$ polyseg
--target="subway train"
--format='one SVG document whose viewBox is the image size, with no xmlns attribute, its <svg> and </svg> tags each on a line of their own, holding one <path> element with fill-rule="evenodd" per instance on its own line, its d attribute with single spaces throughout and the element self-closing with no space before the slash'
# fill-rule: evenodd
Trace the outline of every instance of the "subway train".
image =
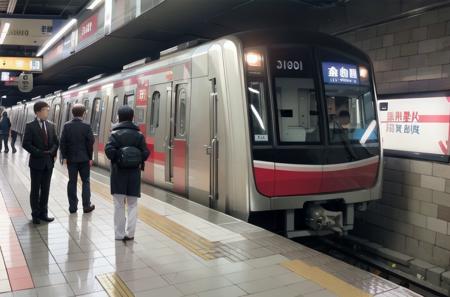
<svg viewBox="0 0 450 297">
<path fill-rule="evenodd" d="M 368 202 L 380 198 L 383 160 L 377 112 L 373 68 L 369 58 L 364 52 L 337 38 L 320 33 L 272 30 L 236 33 L 211 41 L 188 42 L 161 52 L 158 60 L 143 59 L 124 66 L 122 72 L 107 76 L 98 75 L 81 84 L 9 108 L 13 128 L 22 134 L 26 122 L 34 120 L 33 105 L 36 100 L 45 100 L 51 107 L 49 120 L 55 123 L 59 134 L 63 124 L 71 119 L 71 107 L 76 103 L 83 103 L 87 109 L 85 119 L 92 127 L 95 137 L 94 161 L 97 166 L 110 168 L 104 150 L 111 128 L 118 121 L 117 110 L 121 105 L 129 105 L 136 111 L 134 120 L 144 135 L 151 153 L 142 175 L 142 181 L 244 220 L 272 220 L 275 213 L 288 237 L 328 234 L 332 232 L 344 233 L 353 227 L 355 209 L 364 210 Z"/>
</svg>

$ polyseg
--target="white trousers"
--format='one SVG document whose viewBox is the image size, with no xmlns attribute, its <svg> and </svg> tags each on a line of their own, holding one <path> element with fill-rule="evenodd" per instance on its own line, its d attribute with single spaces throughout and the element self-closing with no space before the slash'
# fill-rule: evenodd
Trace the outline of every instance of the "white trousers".
<svg viewBox="0 0 450 297">
<path fill-rule="evenodd" d="M 114 210 L 114 221 L 115 235 L 115 239 L 122 239 L 126 236 L 130 237 L 134 237 L 136 227 L 137 219 L 137 203 L 138 197 L 122 195 L 123 194 L 114 194 L 113 197 L 115 209 Z M 127 206 L 127 218 L 125 212 L 125 202 Z"/>
</svg>

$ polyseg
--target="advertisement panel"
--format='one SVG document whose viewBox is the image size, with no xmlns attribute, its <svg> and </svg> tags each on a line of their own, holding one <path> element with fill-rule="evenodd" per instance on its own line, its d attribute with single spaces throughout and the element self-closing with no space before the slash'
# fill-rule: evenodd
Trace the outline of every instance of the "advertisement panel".
<svg viewBox="0 0 450 297">
<path fill-rule="evenodd" d="M 435 159 L 448 159 L 449 153 L 450 113 L 450 97 L 444 96 L 434 96 L 436 97 L 408 98 L 396 98 L 382 99 L 378 101 L 380 124 L 381 132 L 385 150 L 388 154 L 393 152 L 398 155 L 402 153 L 419 156 L 419 158 L 421 154 L 423 158 L 435 156 Z"/>
</svg>

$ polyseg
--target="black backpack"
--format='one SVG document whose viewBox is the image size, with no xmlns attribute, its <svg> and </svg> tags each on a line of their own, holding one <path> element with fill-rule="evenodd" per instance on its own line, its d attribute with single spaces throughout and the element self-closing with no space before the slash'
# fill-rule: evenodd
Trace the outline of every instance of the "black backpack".
<svg viewBox="0 0 450 297">
<path fill-rule="evenodd" d="M 115 138 L 117 142 L 118 142 L 120 147 L 119 150 L 119 155 L 116 163 L 119 167 L 120 168 L 127 169 L 138 168 L 141 166 L 142 162 L 142 153 L 140 149 L 135 146 L 122 146 L 120 142 L 116 136 Z"/>
</svg>

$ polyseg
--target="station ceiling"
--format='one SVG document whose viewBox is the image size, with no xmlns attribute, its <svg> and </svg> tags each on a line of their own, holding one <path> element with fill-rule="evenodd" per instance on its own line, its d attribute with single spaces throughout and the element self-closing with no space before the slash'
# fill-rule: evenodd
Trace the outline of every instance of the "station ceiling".
<svg viewBox="0 0 450 297">
<path fill-rule="evenodd" d="M 431 9 L 450 5 L 450 0 L 280 0 L 167 0 L 99 41 L 46 70 L 35 79 L 36 87 L 26 98 L 36 95 L 43 95 L 57 89 L 63 89 L 69 85 L 84 81 L 88 78 L 100 73 L 111 73 L 120 71 L 123 65 L 144 57 L 153 56 L 160 51 L 185 41 L 200 38 L 213 39 L 230 33 L 258 28 L 281 27 L 324 31 L 332 34 L 389 20 L 419 14 Z M 40 14 L 53 15 L 57 17 L 67 17 L 75 14 L 89 2 L 85 0 L 68 0 L 64 1 L 52 0 L 17 0 L 16 13 L 22 13 L 26 16 Z M 6 92 L 13 97 L 20 95 L 14 88 L 0 87 L 0 94 Z"/>
</svg>

